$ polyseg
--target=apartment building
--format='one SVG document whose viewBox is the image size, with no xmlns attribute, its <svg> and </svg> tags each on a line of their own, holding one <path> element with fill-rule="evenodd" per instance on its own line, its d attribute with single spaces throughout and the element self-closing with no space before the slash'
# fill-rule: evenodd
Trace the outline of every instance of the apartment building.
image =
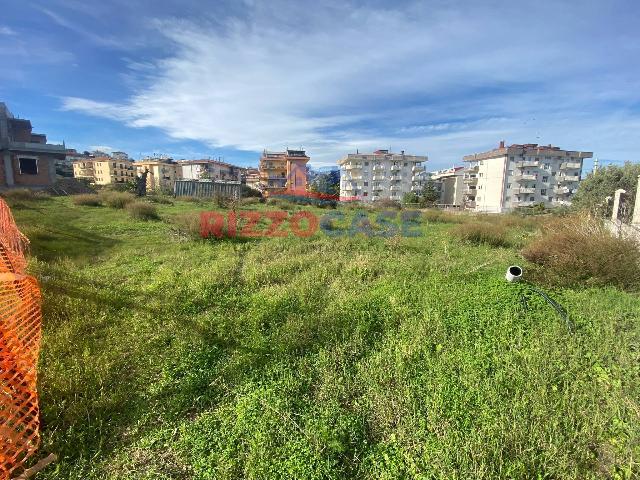
<svg viewBox="0 0 640 480">
<path fill-rule="evenodd" d="M 495 150 L 466 156 L 462 159 L 468 163 L 463 180 L 465 184 L 464 197 L 465 207 L 480 212 L 493 212 L 497 213 L 510 211 L 516 208 L 530 206 L 541 203 L 548 207 L 568 205 L 579 184 L 584 158 L 592 158 L 593 152 L 569 151 L 550 145 L 545 146 L 536 144 L 514 144 L 507 147 L 503 140 Z"/>
<path fill-rule="evenodd" d="M 340 199 L 345 200 L 357 200 L 369 202 L 385 199 L 402 200 L 403 195 L 412 191 L 418 193 L 422 188 L 426 179 L 424 163 L 428 160 L 427 156 L 406 155 L 404 151 L 400 153 L 391 153 L 387 150 L 377 150 L 372 153 L 366 154 L 359 153 L 349 154 L 337 162 L 340 167 Z"/>
<path fill-rule="evenodd" d="M 56 180 L 56 162 L 64 161 L 66 157 L 66 149 L 64 145 L 48 144 L 46 135 L 33 133 L 31 122 L 25 119 L 15 118 L 4 103 L 0 102 L 0 161 L 3 165 L 0 169 L 0 189 L 11 188 L 40 188 L 53 185 Z"/>
<path fill-rule="evenodd" d="M 224 162 L 217 160 L 203 159 L 201 160 L 184 160 L 177 162 L 181 167 L 181 174 L 183 179 L 190 180 L 213 180 L 236 181 L 240 181 L 243 168 Z"/>
<path fill-rule="evenodd" d="M 93 184 L 102 185 L 125 183 L 135 181 L 136 171 L 133 162 L 129 160 L 117 159 L 109 157 L 99 157 L 93 159 Z"/>
<path fill-rule="evenodd" d="M 86 179 L 92 182 L 96 181 L 95 180 L 94 169 L 94 158 L 85 157 L 87 158 L 78 158 L 73 161 L 73 174 L 74 178 Z"/>
<path fill-rule="evenodd" d="M 464 192 L 465 186 L 464 181 L 465 167 L 451 167 L 453 168 L 439 170 L 429 173 L 429 177 L 438 193 L 439 191 L 440 197 L 436 204 L 445 207 L 462 208 L 464 201 Z"/>
<path fill-rule="evenodd" d="M 264 150 L 259 163 L 260 189 L 267 192 L 274 191 L 283 190 L 305 192 L 307 187 L 307 164 L 310 159 L 304 150 L 294 150 L 288 149 L 283 152 L 272 152 Z"/>
<path fill-rule="evenodd" d="M 136 175 L 141 176 L 146 170 L 147 174 L 146 181 L 148 191 L 172 192 L 176 180 L 182 179 L 182 167 L 171 159 L 148 158 L 133 163 L 136 170 Z"/>
<path fill-rule="evenodd" d="M 258 190 L 260 189 L 260 174 L 258 169 L 254 168 L 247 168 L 244 175 L 244 180 L 246 185 L 251 188 Z"/>
</svg>

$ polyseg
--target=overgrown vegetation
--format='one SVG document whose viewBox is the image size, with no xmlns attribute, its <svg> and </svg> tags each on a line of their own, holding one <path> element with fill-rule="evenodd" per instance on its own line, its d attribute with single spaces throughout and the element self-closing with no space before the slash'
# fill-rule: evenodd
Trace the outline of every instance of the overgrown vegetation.
<svg viewBox="0 0 640 480">
<path fill-rule="evenodd" d="M 97 207 L 102 205 L 102 201 L 100 196 L 96 194 L 80 194 L 72 196 L 72 202 L 76 205 L 90 206 Z"/>
<path fill-rule="evenodd" d="M 459 225 L 452 230 L 453 233 L 464 241 L 477 245 L 483 244 L 495 247 L 505 247 L 510 245 L 507 235 L 506 229 L 500 224 L 493 224 L 486 222 L 472 222 Z"/>
<path fill-rule="evenodd" d="M 142 220 L 155 220 L 159 219 L 159 215 L 155 206 L 149 203 L 141 201 L 135 201 L 126 204 L 126 209 L 129 214 L 134 218 Z"/>
<path fill-rule="evenodd" d="M 113 191 L 105 190 L 99 194 L 101 199 L 104 204 L 112 208 L 120 209 L 124 209 L 127 205 L 135 200 L 135 196 L 132 194 L 127 192 Z"/>
<path fill-rule="evenodd" d="M 613 285 L 623 289 L 634 291 L 640 289 L 640 247 L 632 240 L 614 236 L 605 227 L 599 219 L 576 215 L 576 216 L 550 220 L 545 226 L 542 235 L 526 247 L 522 253 L 525 258 L 539 266 L 536 272 L 541 281 L 557 285 L 568 285 L 576 287 L 601 286 Z"/>
<path fill-rule="evenodd" d="M 21 188 L 17 188 L 0 192 L 0 196 L 2 196 L 7 202 L 10 205 L 15 202 L 43 200 L 48 198 L 50 196 L 45 192 L 31 189 Z"/>
<path fill-rule="evenodd" d="M 576 330 L 572 335 L 544 301 L 527 296 L 524 286 L 503 281 L 505 266 L 524 262 L 514 247 L 494 248 L 456 240 L 451 231 L 461 226 L 445 222 L 422 222 L 419 237 L 368 238 L 358 235 L 269 238 L 204 240 L 176 234 L 176 218 L 197 226 L 198 212 L 212 207 L 178 200 L 172 205 L 155 205 L 164 222 L 140 222 L 121 210 L 74 205 L 70 198 L 59 197 L 13 209 L 19 225 L 31 241 L 31 270 L 41 281 L 44 300 L 44 331 L 39 382 L 43 432 L 42 455 L 54 451 L 60 459 L 38 475 L 38 479 L 147 479 L 327 478 L 342 479 L 451 478 L 468 479 L 556 478 L 569 479 L 637 479 L 640 435 L 638 358 L 640 297 L 615 288 L 559 286 L 550 293 L 568 310 Z M 531 233 L 528 226 L 504 227 L 511 237 Z M 358 211 L 339 207 L 347 226 Z M 242 207 L 263 212 L 275 207 L 261 204 Z M 300 206 L 319 215 L 336 212 Z M 492 215 L 481 222 L 499 222 Z"/>
<path fill-rule="evenodd" d="M 640 164 L 628 162 L 621 166 L 610 165 L 599 169 L 595 172 L 591 172 L 587 177 L 580 182 L 579 187 L 572 200 L 572 208 L 575 210 L 586 210 L 601 216 L 611 216 L 611 205 L 605 203 L 606 197 L 613 197 L 616 189 L 626 189 L 628 205 L 634 205 L 635 197 L 637 188 L 638 178 L 640 174 Z M 630 215 L 631 211 L 625 212 Z"/>
</svg>

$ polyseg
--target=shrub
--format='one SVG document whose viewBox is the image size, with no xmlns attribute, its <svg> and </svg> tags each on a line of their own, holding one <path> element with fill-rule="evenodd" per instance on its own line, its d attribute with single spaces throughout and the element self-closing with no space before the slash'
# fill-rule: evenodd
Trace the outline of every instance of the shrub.
<svg viewBox="0 0 640 480">
<path fill-rule="evenodd" d="M 258 197 L 249 197 L 245 198 L 241 198 L 238 203 L 243 206 L 250 205 L 254 205 L 262 203 L 262 199 Z"/>
<path fill-rule="evenodd" d="M 457 214 L 437 209 L 429 209 L 423 212 L 423 218 L 429 222 L 436 223 L 463 223 L 467 221 L 469 217 L 467 215 Z"/>
<path fill-rule="evenodd" d="M 1 194 L 4 199 L 9 202 L 16 201 L 26 201 L 41 200 L 45 199 L 50 196 L 45 192 L 23 188 L 14 189 L 3 191 Z"/>
<path fill-rule="evenodd" d="M 262 197 L 262 193 L 258 190 L 252 188 L 244 184 L 242 185 L 241 186 L 241 196 L 242 198 L 253 197 L 258 198 Z"/>
<path fill-rule="evenodd" d="M 201 223 L 200 214 L 197 212 L 189 212 L 176 215 L 170 218 L 170 222 L 176 227 L 175 229 L 180 233 L 187 236 L 196 237 L 200 237 Z"/>
<path fill-rule="evenodd" d="M 374 201 L 374 206 L 378 208 L 387 209 L 401 209 L 401 205 L 398 201 L 390 199 L 382 199 L 375 202 Z"/>
<path fill-rule="evenodd" d="M 173 205 L 173 201 L 172 201 L 168 198 L 166 196 L 158 195 L 150 195 L 146 197 L 147 200 L 153 203 L 167 205 Z"/>
<path fill-rule="evenodd" d="M 507 238 L 507 233 L 504 227 L 500 225 L 494 225 L 484 222 L 459 224 L 452 232 L 464 241 L 477 245 L 486 244 L 494 247 L 509 246 L 510 244 Z"/>
<path fill-rule="evenodd" d="M 551 285 L 586 286 L 600 286 L 611 285 L 627 290 L 636 290 L 640 288 L 640 249 L 633 240 L 614 236 L 607 229 L 601 221 L 584 216 L 575 216 L 563 218 L 554 218 L 545 224 L 540 236 L 523 249 L 522 256 L 538 266 L 533 272 L 535 277 Z"/>
<path fill-rule="evenodd" d="M 144 202 L 140 201 L 134 201 L 136 202 L 131 202 L 126 205 L 126 209 L 132 217 L 137 219 L 144 220 L 155 220 L 160 219 L 155 206 L 149 203 Z"/>
<path fill-rule="evenodd" d="M 103 202 L 108 206 L 112 208 L 121 209 L 125 208 L 128 204 L 132 203 L 135 199 L 134 195 L 130 193 L 113 191 L 105 191 L 100 194 L 100 196 Z"/>
<path fill-rule="evenodd" d="M 75 205 L 82 206 L 90 206 L 95 207 L 103 205 L 100 198 L 97 194 L 80 194 L 72 196 L 72 201 Z"/>
</svg>

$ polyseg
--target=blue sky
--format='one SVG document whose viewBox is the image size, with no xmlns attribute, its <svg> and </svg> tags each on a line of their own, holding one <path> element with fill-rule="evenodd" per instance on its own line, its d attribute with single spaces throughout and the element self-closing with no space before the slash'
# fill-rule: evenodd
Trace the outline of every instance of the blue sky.
<svg viewBox="0 0 640 480">
<path fill-rule="evenodd" d="M 16 115 L 31 119 L 36 130 L 80 150 L 100 147 L 126 151 L 135 157 L 161 152 L 179 158 L 218 157 L 243 165 L 256 164 L 261 150 L 303 146 L 316 166 L 332 164 L 345 153 L 384 148 L 428 155 L 433 169 L 459 164 L 463 155 L 492 148 L 502 139 L 510 143 L 551 143 L 564 148 L 593 151 L 603 162 L 639 161 L 640 142 L 640 3 L 633 1 L 368 1 L 259 1 L 47 0 L 12 2 L 4 0 L 0 20 L 0 97 Z"/>
</svg>

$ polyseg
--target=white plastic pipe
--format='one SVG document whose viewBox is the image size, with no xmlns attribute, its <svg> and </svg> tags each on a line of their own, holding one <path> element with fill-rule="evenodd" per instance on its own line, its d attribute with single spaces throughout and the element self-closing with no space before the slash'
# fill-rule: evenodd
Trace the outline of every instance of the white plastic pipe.
<svg viewBox="0 0 640 480">
<path fill-rule="evenodd" d="M 508 282 L 517 282 L 521 280 L 523 272 L 523 270 L 520 266 L 514 265 L 508 267 L 505 277 Z"/>
</svg>

